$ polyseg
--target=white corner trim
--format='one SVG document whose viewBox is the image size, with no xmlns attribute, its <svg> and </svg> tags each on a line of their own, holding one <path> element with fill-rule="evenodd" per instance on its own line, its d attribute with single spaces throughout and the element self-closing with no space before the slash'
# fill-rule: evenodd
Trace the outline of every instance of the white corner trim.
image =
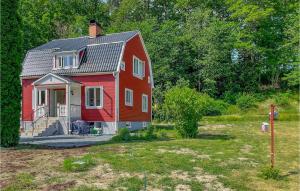
<svg viewBox="0 0 300 191">
<path fill-rule="evenodd" d="M 117 68 L 117 72 L 120 72 L 120 66 L 122 62 L 125 48 L 126 44 L 126 42 L 125 42 L 122 47 L 121 53 L 119 59 Z"/>
</svg>

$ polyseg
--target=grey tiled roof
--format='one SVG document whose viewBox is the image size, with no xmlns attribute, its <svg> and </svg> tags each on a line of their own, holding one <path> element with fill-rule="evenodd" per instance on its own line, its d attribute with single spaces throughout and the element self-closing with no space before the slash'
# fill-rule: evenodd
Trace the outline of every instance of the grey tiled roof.
<svg viewBox="0 0 300 191">
<path fill-rule="evenodd" d="M 132 31 L 128 32 L 118 33 L 104 36 L 100 36 L 96 38 L 84 37 L 69 39 L 62 39 L 54 40 L 28 51 L 23 63 L 23 68 L 21 76 L 29 76 L 44 75 L 51 72 L 58 74 L 86 73 L 95 72 L 105 72 L 116 71 L 119 60 L 121 55 L 123 44 L 138 33 L 137 31 Z M 53 58 L 55 53 L 62 51 L 67 51 L 78 50 L 85 47 L 86 51 L 82 60 L 80 64 L 79 68 L 67 69 L 52 70 L 53 66 Z"/>
</svg>

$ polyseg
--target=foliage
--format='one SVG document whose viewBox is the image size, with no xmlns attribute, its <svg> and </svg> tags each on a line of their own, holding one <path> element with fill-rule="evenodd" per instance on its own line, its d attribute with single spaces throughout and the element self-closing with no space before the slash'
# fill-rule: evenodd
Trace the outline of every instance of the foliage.
<svg viewBox="0 0 300 191">
<path fill-rule="evenodd" d="M 276 105 L 283 106 L 288 106 L 290 103 L 291 98 L 290 100 L 291 94 L 287 92 L 285 93 L 280 93 L 274 96 L 275 101 Z"/>
<path fill-rule="evenodd" d="M 236 103 L 238 107 L 242 110 L 244 110 L 258 106 L 256 105 L 256 101 L 257 102 L 255 97 L 254 96 L 250 94 L 244 93 L 245 94 L 241 94 L 237 99 Z"/>
<path fill-rule="evenodd" d="M 201 108 L 203 102 L 199 94 L 196 90 L 191 89 L 187 87 L 174 87 L 167 91 L 165 97 L 165 101 L 164 106 L 166 110 L 168 115 L 172 116 L 175 123 L 175 127 L 179 133 L 183 137 L 196 137 L 198 130 L 198 122 L 201 118 L 202 114 L 203 114 Z"/>
<path fill-rule="evenodd" d="M 1 134 L 1 146 L 8 147 L 17 145 L 19 140 L 20 118 L 20 114 L 21 92 L 20 79 L 22 50 L 23 42 L 21 27 L 21 19 L 18 12 L 18 0 L 2 0 L 1 3 L 1 64 L 0 68 L 1 72 L 1 118 L 0 132 Z"/>
<path fill-rule="evenodd" d="M 153 125 L 150 125 L 146 128 L 145 139 L 148 140 L 156 139 L 157 137 L 154 133 L 154 131 L 155 129 Z"/>
<path fill-rule="evenodd" d="M 34 176 L 28 173 L 18 173 L 15 178 L 14 183 L 9 186 L 4 188 L 5 189 L 0 189 L 3 191 L 8 191 L 25 190 L 31 190 L 36 189 L 37 186 L 34 180 Z"/>
<path fill-rule="evenodd" d="M 202 104 L 201 111 L 204 116 L 214 116 L 223 114 L 226 110 L 228 106 L 229 105 L 221 100 L 216 100 L 212 98 L 206 94 L 200 94 Z"/>
<path fill-rule="evenodd" d="M 123 128 L 118 129 L 118 131 L 117 135 L 115 135 L 112 139 L 112 141 L 117 141 L 115 142 L 124 141 L 128 141 L 132 140 L 132 138 L 130 134 L 130 132 L 128 128 L 125 127 Z"/>
<path fill-rule="evenodd" d="M 89 170 L 92 167 L 96 165 L 96 162 L 94 158 L 90 155 L 86 155 L 82 157 L 73 157 L 65 159 L 63 163 L 63 169 L 64 171 L 73 172 L 77 172 Z"/>
<path fill-rule="evenodd" d="M 264 167 L 261 171 L 261 172 L 260 176 L 265 179 L 273 179 L 277 180 L 281 177 L 280 174 L 280 170 L 275 168 L 269 167 Z"/>
</svg>

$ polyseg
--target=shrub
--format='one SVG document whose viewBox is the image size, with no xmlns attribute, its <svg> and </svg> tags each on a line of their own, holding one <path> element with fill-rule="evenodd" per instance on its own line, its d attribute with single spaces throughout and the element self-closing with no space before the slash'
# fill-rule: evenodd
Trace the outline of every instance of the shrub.
<svg viewBox="0 0 300 191">
<path fill-rule="evenodd" d="M 91 155 L 87 155 L 79 158 L 75 157 L 65 159 L 63 163 L 63 168 L 65 171 L 74 172 L 85 171 L 96 165 L 96 161 L 93 159 Z"/>
<path fill-rule="evenodd" d="M 242 110 L 244 110 L 258 106 L 256 104 L 256 100 L 254 96 L 250 94 L 243 94 L 241 95 L 240 95 L 236 102 L 237 106 Z"/>
<path fill-rule="evenodd" d="M 120 128 L 118 131 L 117 135 L 116 135 L 111 139 L 114 141 L 118 141 L 116 142 L 123 141 L 128 141 L 132 140 L 132 138 L 130 134 L 130 132 L 128 128 L 124 127 L 125 128 Z"/>
<path fill-rule="evenodd" d="M 277 105 L 282 106 L 287 106 L 291 104 L 289 104 L 290 102 L 290 97 L 291 97 L 290 93 L 286 92 L 288 93 L 281 93 L 275 96 L 274 95 L 275 102 Z"/>
<path fill-rule="evenodd" d="M 225 102 L 229 103 L 230 104 L 236 104 L 236 100 L 238 96 L 238 94 L 228 91 L 226 91 L 222 96 Z"/>
<path fill-rule="evenodd" d="M 278 180 L 280 177 L 280 173 L 279 169 L 277 169 L 270 167 L 266 167 L 262 169 L 261 172 L 261 177 L 263 177 L 265 179 L 273 179 Z"/>
<path fill-rule="evenodd" d="M 196 137 L 198 130 L 198 122 L 201 118 L 202 114 L 201 109 L 201 105 L 202 103 L 200 95 L 197 91 L 186 87 L 178 88 L 180 87 L 174 87 L 166 92 L 165 97 L 164 107 L 168 115 L 169 115 L 173 118 L 175 123 L 175 127 L 179 133 L 183 137 Z"/>
<path fill-rule="evenodd" d="M 205 94 L 201 94 L 200 97 L 202 103 L 201 112 L 202 110 L 202 115 L 207 116 L 215 116 L 223 114 L 226 110 L 228 106 L 228 104 L 221 100 L 216 100 L 212 98 Z"/>
<path fill-rule="evenodd" d="M 146 130 L 145 137 L 146 140 L 151 140 L 157 138 L 157 137 L 154 133 L 155 128 L 153 127 L 155 126 L 149 125 Z"/>
</svg>

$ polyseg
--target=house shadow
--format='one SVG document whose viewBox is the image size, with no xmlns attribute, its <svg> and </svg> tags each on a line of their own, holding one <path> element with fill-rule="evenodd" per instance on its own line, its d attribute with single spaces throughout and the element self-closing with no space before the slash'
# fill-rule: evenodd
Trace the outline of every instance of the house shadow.
<svg viewBox="0 0 300 191">
<path fill-rule="evenodd" d="M 214 140 L 228 140 L 235 139 L 235 136 L 226 134 L 219 134 L 205 133 L 201 133 L 199 134 L 195 137 L 199 139 Z"/>
</svg>

